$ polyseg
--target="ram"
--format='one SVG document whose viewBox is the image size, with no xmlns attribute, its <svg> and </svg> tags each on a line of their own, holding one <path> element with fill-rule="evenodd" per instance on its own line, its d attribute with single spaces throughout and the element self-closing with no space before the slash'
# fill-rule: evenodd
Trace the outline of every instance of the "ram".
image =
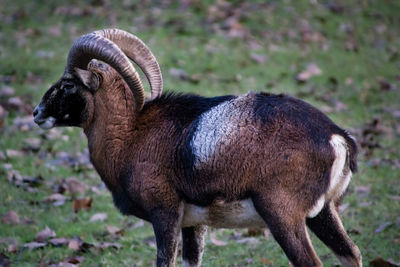
<svg viewBox="0 0 400 267">
<path fill-rule="evenodd" d="M 154 229 L 157 246 L 157 266 L 174 266 L 180 233 L 182 234 L 183 266 L 200 266 L 207 226 L 220 228 L 267 227 L 294 266 L 322 266 L 313 248 L 307 232 L 306 225 L 336 254 L 344 266 L 362 266 L 360 251 L 347 235 L 336 210 L 356 168 L 357 147 L 354 139 L 316 108 L 291 96 L 252 92 L 239 96 L 232 95 L 209 98 L 185 94 L 162 94 L 162 77 L 158 63 L 148 47 L 134 35 L 118 29 L 105 29 L 82 36 L 72 45 L 64 74 L 44 95 L 34 112 L 34 120 L 42 128 L 47 129 L 58 126 L 73 126 L 82 127 L 87 137 L 91 161 L 112 195 L 115 205 L 123 214 L 136 216 L 150 222 Z M 150 83 L 152 100 L 145 101 L 142 83 L 130 60 L 134 61 L 143 71 Z"/>
</svg>

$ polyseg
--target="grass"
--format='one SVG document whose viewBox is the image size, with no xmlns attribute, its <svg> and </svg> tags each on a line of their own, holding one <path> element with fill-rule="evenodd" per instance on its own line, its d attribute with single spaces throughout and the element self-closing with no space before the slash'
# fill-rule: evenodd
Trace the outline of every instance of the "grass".
<svg viewBox="0 0 400 267">
<path fill-rule="evenodd" d="M 350 130 L 362 143 L 359 160 L 360 170 L 354 177 L 344 201 L 347 207 L 341 215 L 346 229 L 363 254 L 364 266 L 377 257 L 400 262 L 400 173 L 399 162 L 400 118 L 395 111 L 400 109 L 400 35 L 400 2 L 374 0 L 337 2 L 297 1 L 244 2 L 238 1 L 216 4 L 212 1 L 146 1 L 138 2 L 102 0 L 62 2 L 44 1 L 0 0 L 0 88 L 11 86 L 26 105 L 35 106 L 44 92 L 63 72 L 67 53 L 73 42 L 80 35 L 99 28 L 116 27 L 135 33 L 149 45 L 158 59 L 163 71 L 166 90 L 197 93 L 206 96 L 244 93 L 250 90 L 293 94 L 320 108 L 331 107 L 328 115 L 339 125 Z M 55 138 L 36 127 L 29 130 L 19 130 L 13 126 L 15 118 L 29 115 L 23 111 L 9 110 L 5 125 L 0 130 L 0 151 L 7 155 L 7 149 L 23 150 L 22 157 L 7 157 L 0 163 L 0 217 L 11 210 L 34 222 L 15 225 L 1 223 L 0 228 L 0 249 L 15 266 L 43 266 L 62 261 L 70 257 L 80 255 L 85 257 L 82 266 L 120 266 L 132 264 L 139 266 L 154 265 L 155 252 L 152 229 L 147 223 L 140 227 L 133 227 L 140 220 L 120 215 L 113 206 L 111 196 L 104 190 L 96 173 L 85 165 L 74 167 L 51 164 L 62 150 L 73 156 L 87 148 L 80 129 L 67 128 L 54 132 Z M 237 239 L 246 235 L 246 230 L 211 230 L 211 235 L 228 243 L 219 247 L 207 236 L 203 266 L 288 266 L 287 259 L 272 237 L 255 236 L 257 241 L 239 244 Z M 90 189 L 84 194 L 94 199 L 90 210 L 73 213 L 70 200 L 61 206 L 54 206 L 42 200 L 53 193 L 54 185 L 69 177 L 76 177 L 90 186 L 102 189 L 99 194 Z M 87 243 L 118 242 L 122 248 L 91 249 L 84 253 L 75 252 L 64 246 L 30 250 L 22 247 L 25 243 L 33 241 L 37 232 L 42 230 L 48 225 L 60 237 L 79 237 Z M 36 188 L 17 187 L 6 179 L 11 168 L 26 176 L 43 176 L 44 182 Z M 314 247 L 326 266 L 335 266 L 339 262 L 322 243 L 312 235 Z M 294 77 L 314 61 L 322 71 L 322 75 L 313 77 L 303 84 L 299 84 Z M 41 145 L 38 151 L 24 150 L 25 138 L 40 137 Z M 170 74 L 170 68 L 184 69 L 192 82 L 182 80 Z M 116 238 L 107 233 L 106 224 L 125 229 L 123 236 Z M 107 212 L 108 218 L 103 222 L 88 222 L 92 215 L 100 212 Z M 15 239 L 18 243 L 16 252 L 10 253 L 5 238 Z M 380 123 L 373 128 L 367 126 L 375 118 L 381 118 Z M 365 130 L 371 128 L 375 130 L 368 140 Z M 345 104 L 345 109 L 334 109 L 335 103 Z M 371 142 L 379 143 L 379 148 L 367 148 Z M 390 89 L 384 88 L 382 81 L 390 85 Z M 2 96 L 0 103 L 5 103 L 9 100 Z M 259 63 L 253 55 L 262 56 Z M 369 188 L 363 195 L 362 188 Z M 378 228 L 389 222 L 382 230 Z"/>
</svg>

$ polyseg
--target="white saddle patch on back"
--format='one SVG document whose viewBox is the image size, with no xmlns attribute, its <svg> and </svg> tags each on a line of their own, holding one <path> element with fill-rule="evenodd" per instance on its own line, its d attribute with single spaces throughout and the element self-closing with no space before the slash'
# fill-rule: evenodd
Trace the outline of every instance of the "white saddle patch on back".
<svg viewBox="0 0 400 267">
<path fill-rule="evenodd" d="M 242 96 L 222 103 L 212 108 L 200 116 L 196 130 L 191 141 L 192 150 L 195 157 L 195 166 L 199 166 L 203 163 L 207 163 L 215 154 L 217 148 L 220 144 L 229 142 L 230 137 L 234 134 L 235 130 L 238 126 L 238 119 L 241 115 L 242 110 L 238 109 L 236 102 L 245 96 Z"/>
<path fill-rule="evenodd" d="M 351 179 L 352 174 L 349 170 L 345 177 L 343 172 L 345 167 L 348 150 L 346 140 L 340 135 L 335 135 L 337 134 L 331 136 L 330 144 L 332 147 L 335 155 L 335 159 L 333 163 L 331 168 L 330 179 L 328 190 L 325 194 L 320 197 L 314 205 L 309 212 L 307 216 L 311 218 L 316 216 L 322 209 L 326 201 L 336 198 L 341 196 L 347 188 Z"/>
</svg>

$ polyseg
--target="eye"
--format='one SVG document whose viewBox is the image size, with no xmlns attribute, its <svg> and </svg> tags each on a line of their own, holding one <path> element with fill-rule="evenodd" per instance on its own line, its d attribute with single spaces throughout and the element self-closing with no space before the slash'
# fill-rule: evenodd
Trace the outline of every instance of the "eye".
<svg viewBox="0 0 400 267">
<path fill-rule="evenodd" d="M 74 84 L 72 84 L 66 83 L 68 84 L 63 84 L 62 88 L 60 89 L 69 90 L 70 90 L 74 88 L 75 87 Z"/>
</svg>

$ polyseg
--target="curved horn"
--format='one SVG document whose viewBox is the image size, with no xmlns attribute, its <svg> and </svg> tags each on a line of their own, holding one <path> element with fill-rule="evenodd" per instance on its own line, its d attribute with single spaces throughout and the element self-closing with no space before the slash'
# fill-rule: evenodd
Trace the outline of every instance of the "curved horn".
<svg viewBox="0 0 400 267">
<path fill-rule="evenodd" d="M 156 60 L 147 47 L 136 37 L 126 32 L 119 30 L 113 30 L 109 29 L 107 30 L 97 31 L 80 37 L 73 45 L 68 55 L 67 65 L 65 71 L 67 73 L 73 73 L 75 67 L 86 69 L 89 62 L 93 59 L 98 59 L 103 61 L 110 65 L 121 75 L 132 91 L 134 96 L 137 110 L 142 110 L 144 103 L 144 89 L 137 72 L 124 52 L 139 65 L 148 78 L 152 88 L 152 97 L 158 96 L 162 90 L 162 78 L 160 69 Z M 139 43 L 139 45 L 128 45 L 129 40 L 134 43 Z M 146 58 L 150 59 L 150 63 L 146 63 Z M 138 49 L 138 52 L 130 50 L 132 49 Z M 113 40 L 117 41 L 114 44 Z M 122 46 L 120 49 L 118 45 Z"/>
<path fill-rule="evenodd" d="M 163 83 L 161 70 L 157 61 L 155 57 L 147 46 L 137 37 L 125 31 L 117 29 L 105 29 L 94 32 L 114 42 L 131 60 L 132 60 L 140 67 L 145 74 L 150 84 L 151 88 L 151 98 L 153 99 L 161 95 L 163 87 Z"/>
</svg>

